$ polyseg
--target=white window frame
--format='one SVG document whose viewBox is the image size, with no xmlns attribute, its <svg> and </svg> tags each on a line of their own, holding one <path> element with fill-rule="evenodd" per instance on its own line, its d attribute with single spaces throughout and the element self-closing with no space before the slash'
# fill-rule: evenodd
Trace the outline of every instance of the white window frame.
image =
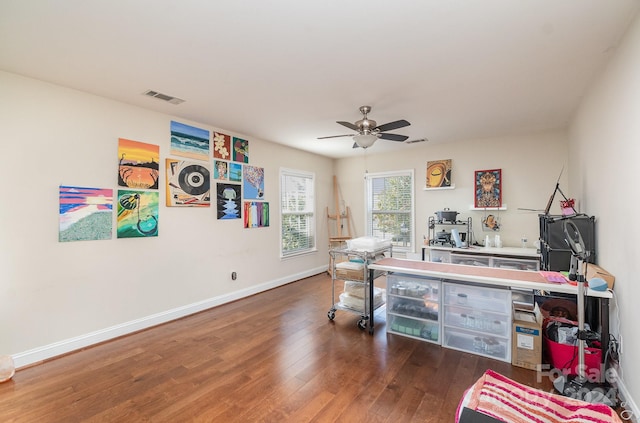
<svg viewBox="0 0 640 423">
<path fill-rule="evenodd" d="M 411 193 L 411 210 L 409 214 L 411 224 L 410 225 L 408 245 L 404 246 L 402 242 L 392 242 L 394 252 L 415 252 L 416 245 L 415 236 L 416 231 L 415 208 L 415 178 L 413 169 L 392 171 L 373 173 L 367 173 L 365 176 L 365 217 L 366 232 L 367 236 L 373 236 L 373 216 L 374 212 L 372 208 L 373 199 L 372 184 L 373 179 L 400 176 L 410 176 L 411 182 L 410 195 Z M 390 239 L 394 239 L 392 233 Z"/>
<path fill-rule="evenodd" d="M 311 253 L 317 251 L 316 242 L 317 244 L 316 225 L 316 203 L 315 199 L 316 185 L 316 177 L 315 173 L 285 168 L 280 168 L 280 231 L 279 235 L 280 253 L 280 258 L 283 259 Z M 311 237 L 311 244 L 309 247 L 287 250 L 284 245 L 285 241 L 283 233 L 286 229 L 285 218 L 288 215 L 297 215 L 307 215 L 307 236 Z M 306 210 L 302 211 L 290 211 L 285 207 L 286 201 L 286 183 L 288 178 L 303 178 L 310 179 L 310 183 L 311 193 L 306 193 L 306 202 L 311 204 L 306 204 Z"/>
</svg>

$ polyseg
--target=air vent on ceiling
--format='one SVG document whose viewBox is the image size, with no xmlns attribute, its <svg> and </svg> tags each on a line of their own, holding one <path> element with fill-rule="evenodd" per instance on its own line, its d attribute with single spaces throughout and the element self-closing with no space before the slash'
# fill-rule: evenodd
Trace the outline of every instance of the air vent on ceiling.
<svg viewBox="0 0 640 423">
<path fill-rule="evenodd" d="M 157 99 L 165 101 L 175 105 L 180 104 L 184 102 L 184 100 L 155 91 L 151 90 L 149 90 L 143 93 L 143 94 L 147 96 L 157 98 Z"/>
<path fill-rule="evenodd" d="M 421 139 L 417 139 L 404 141 L 404 143 L 409 144 L 417 143 L 421 142 L 425 142 L 429 140 L 426 138 L 419 138 Z"/>
</svg>

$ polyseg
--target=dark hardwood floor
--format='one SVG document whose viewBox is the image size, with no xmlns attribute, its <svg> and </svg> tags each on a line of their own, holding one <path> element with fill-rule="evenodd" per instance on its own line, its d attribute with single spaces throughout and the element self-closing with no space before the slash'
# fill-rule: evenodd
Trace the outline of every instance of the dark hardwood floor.
<svg viewBox="0 0 640 423">
<path fill-rule="evenodd" d="M 334 321 L 327 320 L 327 312 L 331 305 L 331 281 L 325 273 L 263 293 L 17 371 L 13 379 L 0 385 L 0 422 L 184 422 L 452 422 L 459 401 L 465 390 L 488 368 L 525 384 L 549 391 L 553 386 L 546 376 L 539 382 L 536 372 L 501 362 L 386 333 L 383 308 L 377 312 L 374 336 L 357 328 L 358 315 L 338 310 Z"/>
</svg>

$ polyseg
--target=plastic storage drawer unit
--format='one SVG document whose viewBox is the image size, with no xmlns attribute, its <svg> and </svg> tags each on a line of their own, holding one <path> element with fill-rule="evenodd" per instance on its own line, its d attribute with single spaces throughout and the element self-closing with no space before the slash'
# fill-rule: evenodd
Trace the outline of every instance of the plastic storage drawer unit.
<svg viewBox="0 0 640 423">
<path fill-rule="evenodd" d="M 511 362 L 511 290 L 495 288 L 476 285 L 469 285 L 457 282 L 443 282 L 443 323 L 442 328 L 443 336 L 442 345 L 447 347 L 504 361 Z"/>
<path fill-rule="evenodd" d="M 430 342 L 441 343 L 440 330 L 440 295 L 441 283 L 439 279 L 424 278 L 399 274 L 388 274 L 387 279 L 387 332 L 411 337 Z"/>
</svg>

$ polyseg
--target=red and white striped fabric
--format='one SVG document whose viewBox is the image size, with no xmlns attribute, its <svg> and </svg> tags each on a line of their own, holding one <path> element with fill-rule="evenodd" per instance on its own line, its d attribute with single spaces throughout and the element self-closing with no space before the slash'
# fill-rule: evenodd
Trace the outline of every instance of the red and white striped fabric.
<svg viewBox="0 0 640 423">
<path fill-rule="evenodd" d="M 469 389 L 459 404 L 456 419 L 457 423 L 463 406 L 478 411 L 499 420 L 512 423 L 558 423 L 562 422 L 573 423 L 608 423 L 612 422 L 621 423 L 620 419 L 614 410 L 603 404 L 595 404 L 555 394 L 549 393 L 520 384 L 506 377 L 488 369 L 483 376 Z"/>
</svg>

